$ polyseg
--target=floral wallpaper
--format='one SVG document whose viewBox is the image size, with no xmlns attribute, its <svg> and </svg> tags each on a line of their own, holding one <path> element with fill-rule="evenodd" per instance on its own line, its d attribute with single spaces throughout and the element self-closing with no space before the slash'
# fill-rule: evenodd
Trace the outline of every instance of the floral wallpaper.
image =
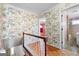
<svg viewBox="0 0 79 59">
<path fill-rule="evenodd" d="M 13 45 L 14 43 L 13 44 L 14 40 L 16 44 L 17 43 L 19 42 L 22 36 L 22 32 L 25 32 L 34 34 L 38 35 L 38 31 L 39 33 L 38 28 L 38 23 L 39 25 L 37 15 L 33 13 L 29 12 L 25 10 L 20 9 L 16 7 L 6 4 L 0 4 L 0 41 L 2 39 L 12 43 Z M 68 8 L 70 6 L 77 5 L 75 4 L 60 4 L 56 6 L 44 13 L 43 16 L 46 17 L 46 28 L 47 36 L 49 36 L 48 44 L 52 45 L 59 48 L 60 46 L 60 39 L 61 41 L 60 37 L 60 33 L 61 35 L 60 30 L 60 19 L 59 21 L 60 17 L 60 12 L 64 9 Z M 6 43 L 5 45 L 8 45 L 6 44 L 10 45 L 10 43 Z"/>
<path fill-rule="evenodd" d="M 3 29 L 2 25 L 3 27 L 3 14 L 2 16 L 3 12 L 3 6 L 4 5 L 0 4 L 0 46 L 1 48 L 3 44 L 2 43 L 2 39 Z"/>
<path fill-rule="evenodd" d="M 66 3 L 63 4 L 59 4 L 52 8 L 42 14 L 42 16 L 46 18 L 46 34 L 49 38 L 48 39 L 48 44 L 49 44 L 56 47 L 61 48 L 61 36 L 62 38 L 61 33 L 61 14 L 63 10 L 73 6 L 78 4 L 72 3 L 71 4 L 69 3 L 64 4 Z"/>
<path fill-rule="evenodd" d="M 14 46 L 16 42 L 17 44 L 17 46 L 20 41 L 22 37 L 22 32 L 32 33 L 33 34 L 37 34 L 38 36 L 38 22 L 37 15 L 33 13 L 23 10 L 13 6 L 6 4 L 2 4 L 3 7 L 0 8 L 0 12 L 2 8 L 3 13 L 2 11 L 2 14 L 0 14 L 0 17 L 2 17 L 3 19 L 0 18 L 1 21 L 2 19 L 1 23 L 0 24 L 1 27 L 0 28 L 1 30 L 2 28 L 2 31 L 0 30 L 0 38 L 7 41 L 9 42 L 4 44 L 7 45 L 7 44 L 10 45 L 9 47 L 11 47 L 13 44 Z"/>
<path fill-rule="evenodd" d="M 44 14 L 44 15 L 46 18 L 46 28 L 47 36 L 49 37 L 48 40 L 48 44 L 58 47 L 59 47 L 60 41 L 60 22 L 58 14 L 59 16 L 59 8 L 54 8 L 52 9 Z"/>
</svg>

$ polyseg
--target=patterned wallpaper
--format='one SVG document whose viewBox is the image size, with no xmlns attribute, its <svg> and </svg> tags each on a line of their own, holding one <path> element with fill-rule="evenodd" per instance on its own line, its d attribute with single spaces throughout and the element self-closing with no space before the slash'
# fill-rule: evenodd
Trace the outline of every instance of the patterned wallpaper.
<svg viewBox="0 0 79 59">
<path fill-rule="evenodd" d="M 36 34 L 38 34 L 38 20 L 37 15 L 27 11 L 17 8 L 7 4 L 0 4 L 0 39 L 3 39 L 7 41 L 8 40 L 10 41 L 8 42 L 16 41 L 16 43 L 20 41 L 21 40 L 18 41 L 19 38 L 20 40 L 22 36 L 22 32 L 26 32 Z M 43 16 L 45 16 L 47 21 L 46 22 L 46 27 L 47 31 L 46 31 L 48 36 L 50 37 L 48 41 L 49 44 L 57 47 L 60 47 L 60 33 L 61 35 L 60 30 L 60 20 L 59 19 L 61 10 L 68 8 L 70 6 L 76 5 L 74 4 L 60 4 L 51 9 L 49 11 L 44 13 Z M 8 44 L 10 43 L 7 43 L 4 45 Z"/>
<path fill-rule="evenodd" d="M 45 18 L 46 16 L 46 31 L 48 38 L 49 36 L 48 43 L 48 44 L 58 47 L 59 47 L 60 42 L 59 38 L 60 40 L 60 24 L 59 15 L 58 17 L 59 13 L 59 10 L 61 9 L 57 8 L 54 8 L 49 11 L 45 13 L 44 14 Z"/>
<path fill-rule="evenodd" d="M 76 5 L 78 5 L 73 3 L 74 4 L 65 3 L 67 4 L 59 4 L 54 7 L 51 9 L 50 9 L 42 14 L 42 16 L 46 18 L 46 28 L 47 36 L 49 37 L 48 41 L 48 45 L 49 44 L 56 47 L 61 48 L 61 33 L 60 30 L 61 32 L 60 27 L 61 29 L 60 25 L 61 21 L 60 23 L 61 19 L 60 16 L 61 18 L 60 12 L 61 14 L 63 10 L 73 6 Z"/>
<path fill-rule="evenodd" d="M 1 25 L 0 29 L 3 29 L 1 30 L 3 31 L 0 30 L 0 38 L 5 40 L 9 42 L 13 42 L 11 44 L 9 43 L 4 44 L 7 45 L 5 44 L 12 45 L 10 44 L 14 45 L 12 44 L 17 43 L 18 45 L 18 43 L 22 37 L 22 32 L 25 32 L 34 34 L 38 34 L 38 22 L 37 15 L 33 13 L 20 9 L 13 6 L 7 4 L 3 4 L 2 6 L 4 7 L 1 7 L 1 5 L 0 6 L 1 8 L 0 9 L 0 11 L 4 11 L 2 12 L 4 13 L 0 14 L 1 15 L 3 16 L 0 16 L 1 17 L 4 19 L 2 19 L 0 18 L 1 22 L 0 25 Z"/>
<path fill-rule="evenodd" d="M 0 46 L 1 48 L 3 44 L 2 43 L 2 39 L 1 41 L 3 32 L 3 26 L 2 28 L 3 24 L 3 14 L 2 16 L 3 12 L 3 6 L 4 5 L 0 4 Z"/>
</svg>

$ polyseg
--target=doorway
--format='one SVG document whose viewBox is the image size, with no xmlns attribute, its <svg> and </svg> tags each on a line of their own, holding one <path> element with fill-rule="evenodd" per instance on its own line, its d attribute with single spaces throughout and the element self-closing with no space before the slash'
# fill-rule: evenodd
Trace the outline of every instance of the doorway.
<svg viewBox="0 0 79 59">
<path fill-rule="evenodd" d="M 62 18 L 63 22 L 63 27 L 61 28 L 63 28 L 62 32 L 64 32 L 60 34 L 63 34 L 63 42 L 64 44 L 63 45 L 64 49 L 67 49 L 73 52 L 74 53 L 79 53 L 79 6 L 75 6 L 75 7 L 70 8 L 64 11 Z"/>
<path fill-rule="evenodd" d="M 45 36 L 46 34 L 46 19 L 44 18 L 40 18 L 39 21 L 39 36 Z"/>
</svg>

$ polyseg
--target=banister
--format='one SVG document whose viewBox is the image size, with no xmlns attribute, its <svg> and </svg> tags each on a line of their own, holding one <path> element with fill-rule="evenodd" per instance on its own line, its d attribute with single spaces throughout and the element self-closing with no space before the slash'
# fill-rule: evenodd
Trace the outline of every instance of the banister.
<svg viewBox="0 0 79 59">
<path fill-rule="evenodd" d="M 40 36 L 27 33 L 24 33 L 23 31 L 23 35 L 24 34 L 35 37 L 43 39 L 46 39 L 48 37 L 44 36 Z"/>
<path fill-rule="evenodd" d="M 28 52 L 30 56 L 34 56 L 29 52 L 31 51 L 27 51 L 29 50 L 24 46 L 24 35 L 34 36 L 32 37 L 34 37 L 43 39 L 45 46 L 45 57 L 47 53 L 46 52 L 47 48 L 46 50 L 46 43 L 47 37 L 45 36 L 42 37 L 42 36 L 35 35 L 27 33 L 24 33 L 23 31 L 23 45 L 24 49 Z"/>
</svg>

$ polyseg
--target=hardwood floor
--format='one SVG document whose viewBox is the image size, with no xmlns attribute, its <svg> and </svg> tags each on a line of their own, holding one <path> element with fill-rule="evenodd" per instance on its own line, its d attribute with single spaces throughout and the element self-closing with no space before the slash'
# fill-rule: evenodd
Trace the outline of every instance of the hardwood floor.
<svg viewBox="0 0 79 59">
<path fill-rule="evenodd" d="M 71 51 L 67 50 L 62 50 L 52 46 L 48 45 L 47 46 L 47 56 L 74 56 L 72 55 L 77 56 L 79 55 L 79 54 L 72 53 Z"/>
<path fill-rule="evenodd" d="M 63 50 L 49 45 L 46 46 L 47 50 L 46 49 L 47 53 L 47 56 L 78 56 L 79 54 L 76 54 L 70 51 L 65 49 Z M 37 56 L 40 55 L 39 51 L 40 53 L 38 41 L 37 43 L 35 43 L 31 44 L 31 48 L 35 51 L 34 52 Z M 38 47 L 37 48 L 37 46 L 38 46 Z M 34 48 L 36 49 L 33 49 Z"/>
<path fill-rule="evenodd" d="M 49 45 L 47 45 L 47 55 L 50 56 L 55 56 L 53 55 L 57 56 L 55 55 L 60 55 L 60 50 L 57 48 L 53 47 Z"/>
</svg>

